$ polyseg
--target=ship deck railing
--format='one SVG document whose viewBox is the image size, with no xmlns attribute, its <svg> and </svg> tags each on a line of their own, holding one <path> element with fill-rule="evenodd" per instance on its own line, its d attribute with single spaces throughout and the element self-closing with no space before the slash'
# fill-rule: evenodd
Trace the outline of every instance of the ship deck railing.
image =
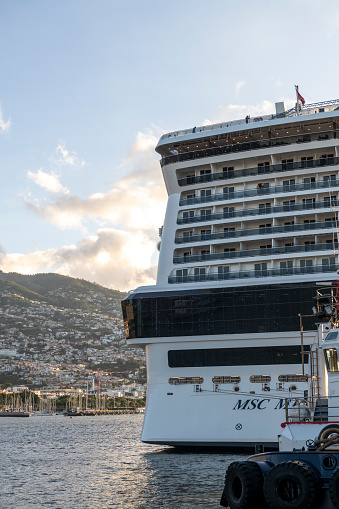
<svg viewBox="0 0 339 509">
<path fill-rule="evenodd" d="M 297 275 L 328 273 L 333 273 L 334 277 L 337 277 L 337 264 L 326 265 L 295 267 L 254 270 L 247 270 L 235 272 L 231 271 L 215 273 L 205 274 L 180 275 L 168 277 L 168 283 L 172 284 L 185 283 L 219 281 L 239 279 L 271 277 Z"/>
<path fill-rule="evenodd" d="M 317 168 L 338 165 L 339 163 L 339 157 L 324 157 L 312 160 L 289 162 L 280 164 L 260 166 L 242 169 L 229 169 L 222 172 L 212 173 L 194 176 L 189 176 L 185 178 L 178 179 L 178 183 L 180 187 L 196 184 L 224 180 L 230 180 L 236 178 L 259 175 L 264 175 L 274 173 L 279 173 L 288 171 L 299 170 L 310 168 Z"/>
<path fill-rule="evenodd" d="M 335 179 L 326 179 L 326 180 L 315 182 L 311 182 L 296 184 L 288 184 L 284 185 L 251 189 L 240 191 L 230 191 L 203 196 L 199 196 L 191 198 L 185 198 L 180 200 L 179 205 L 182 206 L 219 201 L 232 200 L 242 198 L 260 196 L 264 196 L 282 193 L 292 193 L 298 191 L 321 189 L 328 190 L 332 188 L 339 187 L 339 180 Z"/>
<path fill-rule="evenodd" d="M 210 240 L 214 240 L 236 238 L 250 236 L 254 236 L 259 237 L 263 235 L 272 234 L 285 233 L 298 232 L 337 228 L 337 222 L 332 220 L 325 221 L 321 222 L 317 222 L 298 224 L 275 226 L 267 226 L 250 229 L 241 229 L 237 230 L 212 233 L 207 233 L 199 235 L 189 235 L 175 238 L 175 244 L 184 244 Z"/>
<path fill-rule="evenodd" d="M 329 196 L 328 200 L 319 201 L 310 203 L 294 204 L 276 206 L 264 205 L 266 206 L 251 209 L 233 210 L 225 212 L 215 213 L 207 213 L 200 215 L 178 218 L 176 223 L 179 225 L 218 220 L 240 217 L 269 215 L 296 211 L 315 210 L 326 208 L 332 208 L 339 205 L 339 201 L 335 196 L 330 200 Z"/>
<path fill-rule="evenodd" d="M 333 130 L 320 132 L 283 137 L 281 138 L 273 138 L 269 139 L 243 142 L 239 142 L 235 144 L 230 144 L 192 151 L 169 155 L 162 158 L 160 162 L 161 166 L 181 162 L 205 158 L 206 157 L 217 156 L 221 155 L 260 149 L 271 148 L 295 144 L 308 143 L 314 141 L 322 141 L 339 138 L 338 133 L 339 131 Z"/>
<path fill-rule="evenodd" d="M 338 242 L 332 243 L 313 244 L 292 246 L 286 246 L 271 248 L 264 248 L 247 250 L 243 250 L 226 252 L 212 253 L 201 255 L 197 255 L 177 256 L 173 258 L 173 264 L 179 264 L 205 261 L 222 260 L 227 260 L 241 258 L 287 254 L 298 253 L 308 253 L 316 251 L 332 251 L 332 254 L 337 251 L 339 246 Z"/>
</svg>

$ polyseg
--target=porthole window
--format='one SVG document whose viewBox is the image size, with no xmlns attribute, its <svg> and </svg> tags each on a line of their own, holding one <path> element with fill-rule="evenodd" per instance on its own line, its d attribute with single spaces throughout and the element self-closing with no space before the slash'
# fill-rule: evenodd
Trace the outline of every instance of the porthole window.
<svg viewBox="0 0 339 509">
<path fill-rule="evenodd" d="M 271 376 L 269 375 L 252 375 L 250 378 L 250 382 L 253 383 L 267 383 L 271 382 Z"/>
<path fill-rule="evenodd" d="M 212 382 L 215 384 L 221 384 L 236 383 L 240 383 L 241 380 L 240 376 L 216 376 L 212 378 Z"/>
<path fill-rule="evenodd" d="M 278 377 L 278 381 L 281 382 L 307 382 L 308 377 L 306 376 L 308 375 L 294 374 L 290 374 L 286 375 L 279 375 Z"/>
<path fill-rule="evenodd" d="M 174 385 L 193 384 L 201 384 L 205 381 L 204 380 L 202 377 L 172 377 L 170 378 L 169 379 L 169 384 Z"/>
</svg>

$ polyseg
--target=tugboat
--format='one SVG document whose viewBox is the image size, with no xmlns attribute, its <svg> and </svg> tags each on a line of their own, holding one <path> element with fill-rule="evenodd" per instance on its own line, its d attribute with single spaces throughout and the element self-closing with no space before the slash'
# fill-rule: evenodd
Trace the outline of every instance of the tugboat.
<svg viewBox="0 0 339 509">
<path fill-rule="evenodd" d="M 329 283 L 327 287 L 318 289 L 312 314 L 317 318 L 318 337 L 308 353 L 308 361 L 303 364 L 303 375 L 308 378 L 309 388 L 301 398 L 285 398 L 285 412 L 286 420 L 281 425 L 282 431 L 279 437 L 279 451 L 267 452 L 257 449 L 257 454 L 249 457 L 247 461 L 236 461 L 230 464 L 226 472 L 225 483 L 220 505 L 232 509 L 325 509 L 339 509 L 339 329 L 339 283 Z M 302 316 L 300 317 L 301 329 L 301 349 L 303 350 Z"/>
</svg>

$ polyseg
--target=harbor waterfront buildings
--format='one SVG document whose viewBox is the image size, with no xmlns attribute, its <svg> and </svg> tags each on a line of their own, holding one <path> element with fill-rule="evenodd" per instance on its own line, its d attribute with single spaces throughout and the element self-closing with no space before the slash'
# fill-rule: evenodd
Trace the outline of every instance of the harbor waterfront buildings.
<svg viewBox="0 0 339 509">
<path fill-rule="evenodd" d="M 284 103 L 277 103 L 274 114 L 172 132 L 161 137 L 156 149 L 161 158 L 161 166 L 168 194 L 168 204 L 161 236 L 157 282 L 155 286 L 137 288 L 124 299 L 123 308 L 126 336 L 130 345 L 145 345 L 148 370 L 148 394 L 142 441 L 170 445 L 276 446 L 280 423 L 284 420 L 284 405 L 289 396 L 304 395 L 311 362 L 308 352 L 316 334 L 315 319 L 311 316 L 313 299 L 320 285 L 337 281 L 338 258 L 339 124 L 339 99 L 285 111 Z M 303 347 L 301 347 L 299 315 L 303 315 Z"/>
</svg>

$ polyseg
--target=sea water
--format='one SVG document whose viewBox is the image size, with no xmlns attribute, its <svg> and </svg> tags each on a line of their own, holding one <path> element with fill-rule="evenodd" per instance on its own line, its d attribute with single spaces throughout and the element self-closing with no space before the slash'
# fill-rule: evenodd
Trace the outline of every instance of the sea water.
<svg viewBox="0 0 339 509">
<path fill-rule="evenodd" d="M 214 509 L 221 508 L 219 504 L 227 465 L 237 459 L 243 459 L 247 456 L 205 452 L 183 452 L 169 447 L 144 444 L 140 442 L 143 415 L 123 415 L 88 417 L 66 417 L 61 416 L 34 416 L 27 418 L 0 418 L 0 457 L 1 461 L 0 486 L 0 509 L 7 509 L 97 509 L 119 508 L 123 509 L 194 508 Z"/>
</svg>

